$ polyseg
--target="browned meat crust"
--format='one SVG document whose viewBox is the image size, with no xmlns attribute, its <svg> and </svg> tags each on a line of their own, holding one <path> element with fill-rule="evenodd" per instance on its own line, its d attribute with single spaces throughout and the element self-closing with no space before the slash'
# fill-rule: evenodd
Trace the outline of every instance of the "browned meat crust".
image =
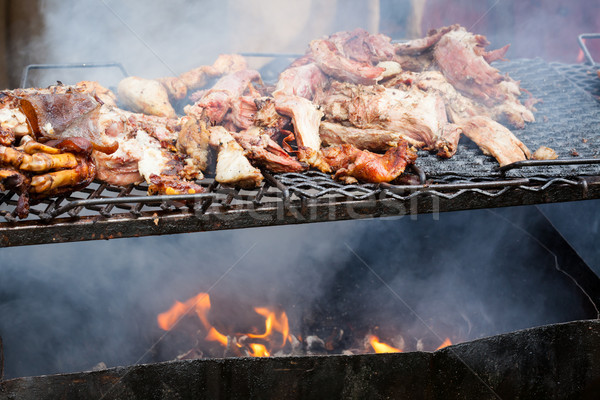
<svg viewBox="0 0 600 400">
<path fill-rule="evenodd" d="M 335 173 L 334 178 L 350 183 L 358 181 L 376 183 L 387 182 L 391 182 L 403 173 L 407 165 L 414 163 L 416 159 L 416 153 L 408 147 L 407 143 L 403 141 L 382 155 L 359 149 L 349 144 L 340 145 L 323 148 L 322 152 L 324 159 Z"/>
<path fill-rule="evenodd" d="M 278 173 L 289 172 L 300 172 L 308 169 L 308 165 L 300 162 L 294 157 L 290 156 L 283 148 L 276 143 L 264 129 L 258 128 L 254 128 L 243 132 L 232 132 L 233 136 L 240 145 L 244 148 L 246 157 L 253 161 L 254 163 L 263 167 L 270 171 Z"/>
</svg>

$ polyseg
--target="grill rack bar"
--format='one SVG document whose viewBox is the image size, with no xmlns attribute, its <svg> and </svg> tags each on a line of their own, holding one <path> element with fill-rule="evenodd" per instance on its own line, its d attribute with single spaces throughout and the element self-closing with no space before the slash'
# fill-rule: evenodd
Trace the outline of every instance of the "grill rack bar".
<svg viewBox="0 0 600 400">
<path fill-rule="evenodd" d="M 591 65 L 596 65 L 596 63 L 594 59 L 585 42 L 585 39 L 600 39 L 600 33 L 588 33 L 586 34 L 582 34 L 578 36 L 578 43 L 586 58 Z"/>
<path fill-rule="evenodd" d="M 293 173 L 274 175 L 265 172 L 266 182 L 257 195 L 257 191 L 247 191 L 223 187 L 213 183 L 207 186 L 207 192 L 193 195 L 157 196 L 139 196 L 136 192 L 144 186 L 129 187 L 118 192 L 116 197 L 103 197 L 103 192 L 119 189 L 102 184 L 90 191 L 87 199 L 71 199 L 67 197 L 50 200 L 41 205 L 43 210 L 31 213 L 39 218 L 19 221 L 5 211 L 1 214 L 7 222 L 0 223 L 0 246 L 9 246 L 181 233 L 313 222 L 335 221 L 362 218 L 410 216 L 416 218 L 418 214 L 436 214 L 441 212 L 600 198 L 600 177 L 554 178 L 542 177 L 501 180 L 489 179 L 474 181 L 458 176 L 448 176 L 420 185 L 346 185 L 341 191 L 336 188 L 337 184 L 324 173 L 312 172 L 307 176 Z"/>
</svg>

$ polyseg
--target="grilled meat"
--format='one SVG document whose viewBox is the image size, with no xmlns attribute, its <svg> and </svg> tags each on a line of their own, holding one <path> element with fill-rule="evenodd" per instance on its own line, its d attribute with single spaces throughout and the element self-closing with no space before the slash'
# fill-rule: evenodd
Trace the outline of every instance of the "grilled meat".
<svg viewBox="0 0 600 400">
<path fill-rule="evenodd" d="M 553 160 L 558 158 L 558 156 L 554 149 L 544 146 L 540 146 L 533 154 L 531 158 L 537 160 Z"/>
<path fill-rule="evenodd" d="M 218 151 L 215 180 L 220 183 L 245 188 L 252 188 L 257 187 L 261 184 L 263 177 L 259 169 L 252 166 L 248 159 L 246 158 L 244 149 L 236 141 L 230 132 L 220 126 L 210 127 L 210 142 L 212 146 L 218 147 Z"/>
<path fill-rule="evenodd" d="M 377 145 L 372 138 L 361 138 L 356 136 L 336 139 L 331 143 L 350 143 L 368 149 L 380 149 L 386 146 L 393 146 L 401 139 L 406 140 L 412 145 L 425 150 L 435 151 L 442 157 L 450 157 L 455 153 L 460 135 L 460 130 L 448 121 L 443 100 L 439 95 L 412 87 L 407 90 L 392 89 L 381 86 L 368 86 L 334 83 L 329 96 L 320 100 L 327 121 L 362 129 L 367 129 L 381 138 L 388 139 L 384 143 Z M 323 128 L 329 132 L 328 138 L 353 132 L 343 129 L 336 129 L 331 125 L 327 125 Z"/>
<path fill-rule="evenodd" d="M 309 169 L 307 165 L 298 161 L 295 157 L 290 156 L 278 143 L 274 141 L 264 128 L 254 127 L 246 131 L 231 133 L 237 142 L 244 148 L 246 157 L 254 162 L 270 171 L 277 173 L 286 172 L 300 172 Z"/>
<path fill-rule="evenodd" d="M 444 75 L 453 86 L 460 91 L 488 106 L 492 106 L 507 101 L 519 101 L 520 90 L 518 83 L 503 75 L 495 68 L 491 66 L 486 59 L 486 55 L 491 58 L 485 51 L 485 47 L 488 43 L 485 37 L 468 32 L 461 27 L 442 36 L 434 48 L 433 53 L 436 64 Z"/>
<path fill-rule="evenodd" d="M 241 70 L 225 76 L 217 81 L 215 85 L 210 89 L 193 95 L 191 99 L 198 98 L 193 105 L 189 105 L 184 108 L 185 113 L 200 120 L 204 111 L 213 124 L 218 124 L 222 121 L 232 105 L 232 101 L 242 96 L 252 82 L 261 80 L 258 72 L 254 70 Z"/>
<path fill-rule="evenodd" d="M 282 95 L 291 95 L 303 97 L 311 101 L 327 84 L 327 79 L 319 67 L 315 63 L 310 63 L 305 65 L 288 68 L 281 73 L 276 87 L 273 96 Z"/>
<path fill-rule="evenodd" d="M 291 122 L 291 118 L 278 113 L 276 108 L 275 99 L 271 97 L 264 97 L 262 98 L 254 99 L 257 111 L 254 117 L 254 125 L 260 127 L 276 128 L 278 130 L 282 130 L 289 126 Z"/>
<path fill-rule="evenodd" d="M 178 79 L 186 86 L 189 92 L 200 89 L 205 86 L 206 86 L 210 79 L 215 78 L 247 69 L 247 64 L 245 58 L 236 54 L 224 54 L 219 56 L 212 66 L 201 66 L 181 74 Z"/>
<path fill-rule="evenodd" d="M 310 101 L 302 97 L 290 95 L 278 95 L 275 99 L 275 106 L 278 113 L 291 117 L 295 132 L 296 141 L 298 146 L 298 159 L 308 164 L 325 172 L 329 172 L 329 166 L 321 159 L 319 151 L 321 146 L 321 139 L 319 135 L 319 127 L 323 113 Z"/>
<path fill-rule="evenodd" d="M 37 142 L 29 136 L 21 138 L 21 146 L 17 147 L 0 146 L 0 190 L 12 189 L 19 194 L 19 198 L 16 211 L 19 218 L 26 218 L 29 212 L 30 198 L 37 200 L 42 198 L 71 192 L 87 186 L 95 177 L 96 168 L 90 157 L 92 146 L 90 142 L 82 138 L 71 138 L 54 141 L 43 144 Z"/>
<path fill-rule="evenodd" d="M 460 28 L 459 24 L 445 27 L 435 30 L 436 29 L 429 31 L 427 37 L 416 39 L 401 43 L 395 45 L 395 53 L 399 55 L 405 55 L 414 56 L 422 54 L 432 49 L 434 45 L 436 45 L 445 34 L 449 32 Z"/>
<path fill-rule="evenodd" d="M 465 135 L 475 142 L 482 150 L 485 154 L 494 156 L 501 166 L 507 165 L 518 161 L 522 161 L 531 157 L 529 149 L 518 139 L 507 128 L 485 116 L 476 116 L 464 121 L 460 125 Z"/>
<path fill-rule="evenodd" d="M 176 114 L 169 100 L 169 94 L 163 85 L 159 81 L 135 77 L 128 77 L 120 81 L 118 88 L 118 95 L 121 103 L 134 112 L 166 117 L 175 118 Z"/>
<path fill-rule="evenodd" d="M 415 163 L 416 158 L 416 154 L 413 150 L 409 148 L 406 141 L 402 141 L 398 146 L 391 148 L 383 155 L 370 152 L 366 150 L 361 150 L 352 145 L 346 144 L 327 147 L 321 150 L 324 159 L 335 173 L 334 178 L 341 180 L 347 183 L 356 183 L 357 181 L 377 183 L 386 182 L 391 182 L 403 173 L 407 165 Z"/>
<path fill-rule="evenodd" d="M 201 171 L 206 170 L 208 166 L 210 155 L 209 143 L 210 135 L 206 121 L 198 121 L 190 117 L 185 120 L 178 134 L 176 145 L 176 149 L 180 154 L 184 154 L 188 156 L 186 160 L 186 176 L 192 179 L 199 179 L 203 176 Z"/>
<path fill-rule="evenodd" d="M 344 57 L 343 53 L 337 48 L 333 42 L 323 39 L 313 40 L 310 44 L 311 54 L 319 68 L 326 74 L 333 77 L 338 80 L 367 85 L 371 85 L 377 82 L 381 78 L 384 68 L 374 66 L 367 62 L 361 62 Z"/>
<path fill-rule="evenodd" d="M 533 122 L 535 119 L 533 113 L 525 106 L 517 101 L 504 102 L 491 106 L 487 106 L 472 99 L 461 93 L 452 85 L 448 81 L 440 71 L 428 71 L 418 74 L 414 74 L 411 78 L 418 87 L 424 90 L 430 91 L 434 91 L 443 97 L 450 118 L 453 122 L 457 123 L 461 120 L 469 118 L 476 115 L 483 115 L 500 122 L 505 122 L 516 128 L 523 128 L 527 122 Z"/>
</svg>

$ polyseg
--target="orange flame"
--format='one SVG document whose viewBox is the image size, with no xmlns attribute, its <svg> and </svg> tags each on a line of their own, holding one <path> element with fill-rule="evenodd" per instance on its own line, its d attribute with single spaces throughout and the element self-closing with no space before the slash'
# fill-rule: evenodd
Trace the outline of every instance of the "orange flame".
<svg viewBox="0 0 600 400">
<path fill-rule="evenodd" d="M 252 343 L 248 345 L 251 347 L 252 351 L 251 353 L 250 351 L 250 355 L 254 357 L 269 357 L 270 355 L 269 351 L 268 351 L 264 345 L 256 343 Z"/>
<path fill-rule="evenodd" d="M 228 340 L 227 336 L 222 334 L 213 327 L 212 326 L 209 330 L 208 334 L 206 335 L 205 340 L 210 341 L 216 341 L 223 345 L 223 346 L 227 346 L 228 342 Z"/>
<path fill-rule="evenodd" d="M 265 318 L 265 333 L 261 334 L 248 334 L 247 336 L 251 338 L 259 338 L 264 339 L 271 335 L 273 330 L 282 334 L 283 338 L 282 346 L 284 346 L 288 338 L 289 332 L 289 325 L 287 316 L 285 312 L 280 313 L 279 317 L 277 317 L 276 312 L 269 309 L 265 307 L 256 307 L 254 311 Z"/>
<path fill-rule="evenodd" d="M 368 340 L 370 344 L 376 353 L 393 353 L 402 352 L 402 350 L 391 346 L 382 342 L 380 342 L 378 337 L 374 335 L 370 335 Z"/>
<path fill-rule="evenodd" d="M 195 296 L 182 303 L 183 302 L 176 301 L 171 308 L 167 311 L 158 315 L 157 320 L 159 327 L 164 330 L 171 330 L 183 316 L 189 313 L 193 310 L 199 318 L 207 332 L 205 340 L 210 341 L 215 341 L 226 347 L 228 343 L 228 336 L 218 331 L 208 320 L 208 314 L 211 307 L 210 298 L 207 293 L 200 293 Z M 258 339 L 267 339 L 270 343 L 272 332 L 280 332 L 283 338 L 281 346 L 282 348 L 290 337 L 288 317 L 285 312 L 278 312 L 266 307 L 256 307 L 254 311 L 265 318 L 265 331 L 261 334 L 246 334 L 249 338 Z M 265 357 L 271 354 L 264 344 L 251 343 L 248 350 L 249 354 L 256 357 Z M 243 346 L 235 341 L 239 348 Z"/>
<path fill-rule="evenodd" d="M 184 303 L 176 301 L 172 307 L 167 311 L 158 315 L 157 319 L 159 327 L 164 330 L 169 330 L 173 328 L 181 318 L 195 308 L 196 313 L 207 330 L 211 327 L 207 320 L 206 314 L 210 308 L 210 300 L 207 293 L 199 293 L 199 294 L 189 299 Z"/>
<path fill-rule="evenodd" d="M 453 344 L 449 338 L 446 338 L 443 342 L 436 350 L 440 350 L 441 349 L 449 346 Z"/>
</svg>

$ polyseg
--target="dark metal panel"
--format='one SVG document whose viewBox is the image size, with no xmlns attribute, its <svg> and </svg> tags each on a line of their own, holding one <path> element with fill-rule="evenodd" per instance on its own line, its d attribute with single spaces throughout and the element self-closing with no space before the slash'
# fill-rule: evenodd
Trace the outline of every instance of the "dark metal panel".
<svg viewBox="0 0 600 400">
<path fill-rule="evenodd" d="M 13 379 L 0 383 L 0 399 L 86 399 L 90 398 L 117 399 L 194 399 L 199 398 L 256 399 L 371 398 L 435 399 L 583 398 L 596 398 L 600 387 L 600 321 L 590 320 L 545 326 L 486 338 L 445 348 L 433 353 L 418 352 L 373 355 L 209 359 L 172 362 L 116 368 L 100 371 Z"/>
</svg>

